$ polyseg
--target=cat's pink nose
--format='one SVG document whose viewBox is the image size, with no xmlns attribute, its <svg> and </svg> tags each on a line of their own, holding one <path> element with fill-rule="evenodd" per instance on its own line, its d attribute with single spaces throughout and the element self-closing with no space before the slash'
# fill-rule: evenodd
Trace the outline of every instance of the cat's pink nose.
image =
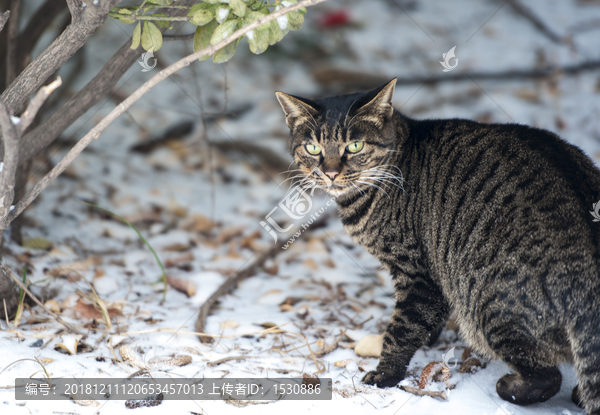
<svg viewBox="0 0 600 415">
<path fill-rule="evenodd" d="M 340 173 L 341 172 L 333 171 L 325 172 L 325 174 L 333 181 Z"/>
</svg>

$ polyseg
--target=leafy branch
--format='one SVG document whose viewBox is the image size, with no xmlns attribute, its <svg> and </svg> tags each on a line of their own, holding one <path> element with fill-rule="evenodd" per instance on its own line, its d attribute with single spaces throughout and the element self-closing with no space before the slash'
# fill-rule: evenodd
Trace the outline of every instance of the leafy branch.
<svg viewBox="0 0 600 415">
<path fill-rule="evenodd" d="M 236 31 L 251 24 L 256 21 L 282 9 L 297 4 L 298 0 L 275 1 L 261 0 L 231 0 L 227 3 L 223 3 L 219 0 L 208 0 L 189 6 L 172 6 L 173 0 L 145 0 L 141 5 L 113 8 L 108 16 L 127 24 L 137 23 L 133 33 L 131 49 L 136 49 L 141 45 L 145 51 L 157 51 L 162 47 L 163 37 L 159 28 L 169 28 L 172 21 L 187 21 L 197 26 L 193 45 L 196 52 L 218 43 Z M 263 24 L 245 33 L 251 52 L 257 54 L 263 53 L 269 46 L 281 41 L 290 30 L 299 30 L 304 22 L 305 7 L 300 7 L 295 10 Z M 218 63 L 226 62 L 234 56 L 241 37 L 237 41 L 229 44 L 224 48 L 217 51 L 213 56 L 213 62 Z M 176 7 L 188 10 L 187 16 L 168 16 L 161 13 L 145 14 L 149 11 L 161 8 L 172 8 Z M 203 56 L 200 60 L 208 60 L 209 56 Z"/>
</svg>

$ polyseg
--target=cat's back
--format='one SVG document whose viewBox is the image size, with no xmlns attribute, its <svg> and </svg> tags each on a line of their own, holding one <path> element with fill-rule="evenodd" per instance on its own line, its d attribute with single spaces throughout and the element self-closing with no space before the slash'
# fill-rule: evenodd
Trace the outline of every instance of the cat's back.
<svg viewBox="0 0 600 415">
<path fill-rule="evenodd" d="M 410 126 L 411 134 L 406 146 L 413 147 L 412 168 L 421 170 L 412 183 L 419 189 L 422 223 L 421 227 L 431 259 L 441 273 L 449 266 L 460 273 L 487 268 L 503 260 L 522 268 L 525 263 L 535 267 L 555 262 L 572 269 L 584 264 L 596 263 L 600 257 L 600 223 L 594 223 L 590 210 L 600 196 L 600 172 L 583 152 L 551 132 L 518 124 L 485 124 L 465 119 L 418 121 Z"/>
</svg>

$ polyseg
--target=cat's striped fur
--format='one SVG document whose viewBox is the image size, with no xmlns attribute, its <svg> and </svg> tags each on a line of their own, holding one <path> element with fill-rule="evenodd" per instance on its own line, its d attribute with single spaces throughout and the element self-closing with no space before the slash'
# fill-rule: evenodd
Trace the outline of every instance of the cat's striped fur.
<svg viewBox="0 0 600 415">
<path fill-rule="evenodd" d="M 504 399 L 521 405 L 547 400 L 560 390 L 561 376 L 556 364 L 572 360 L 579 378 L 579 396 L 588 414 L 600 415 L 600 222 L 595 223 L 589 209 L 600 197 L 600 172 L 580 150 L 547 131 L 516 124 L 485 124 L 461 119 L 417 121 L 407 118 L 391 107 L 395 80 L 369 93 L 346 95 L 313 101 L 281 93 L 277 94 L 291 131 L 290 150 L 301 171 L 337 198 L 339 214 L 348 234 L 390 269 L 396 291 L 396 305 L 384 338 L 384 346 L 378 368 L 364 377 L 363 382 L 384 387 L 396 385 L 405 376 L 406 368 L 416 350 L 441 328 L 450 312 L 456 313 L 463 338 L 480 353 L 506 361 L 515 372 L 499 379 L 496 392 Z M 364 140 L 364 148 L 356 154 L 347 153 L 348 144 Z M 313 143 L 323 149 L 318 156 L 308 153 L 305 145 Z"/>
</svg>

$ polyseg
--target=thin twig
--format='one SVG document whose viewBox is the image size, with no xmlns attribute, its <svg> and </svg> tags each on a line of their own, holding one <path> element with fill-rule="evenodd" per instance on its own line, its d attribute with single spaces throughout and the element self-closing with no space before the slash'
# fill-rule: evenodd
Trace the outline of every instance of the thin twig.
<svg viewBox="0 0 600 415">
<path fill-rule="evenodd" d="M 341 330 L 340 334 L 334 342 L 330 345 L 326 347 L 322 350 L 318 351 L 314 354 L 318 357 L 322 357 L 332 352 L 336 349 L 337 349 L 339 343 L 345 335 L 345 330 Z"/>
<path fill-rule="evenodd" d="M 405 391 L 412 394 L 419 396 L 423 396 L 438 397 L 443 399 L 447 399 L 447 394 L 443 391 L 432 391 L 422 390 L 417 388 L 401 385 L 400 388 Z"/>
<path fill-rule="evenodd" d="M 529 8 L 523 4 L 518 0 L 509 0 L 509 3 L 515 12 L 522 16 L 528 20 L 543 34 L 549 39 L 555 43 L 563 43 L 565 40 L 552 29 L 542 20 Z"/>
<path fill-rule="evenodd" d="M 230 356 L 228 357 L 222 358 L 217 360 L 211 361 L 207 363 L 208 366 L 213 367 L 229 361 L 238 360 L 243 360 L 251 358 L 257 358 L 257 356 Z"/>
<path fill-rule="evenodd" d="M 88 145 L 99 137 L 102 132 L 120 115 L 156 85 L 177 71 L 204 56 L 209 56 L 253 30 L 264 24 L 293 11 L 320 3 L 327 0 L 303 0 L 293 5 L 283 8 L 257 20 L 238 30 L 220 42 L 183 58 L 161 71 L 146 82 L 113 110 L 105 117 L 81 139 L 77 143 L 50 172 L 35 185 L 30 192 L 19 201 L 8 218 L 9 223 L 21 213 L 57 176 L 61 174 Z"/>
<path fill-rule="evenodd" d="M 3 13 L 0 14 L 0 31 L 2 31 L 4 27 L 10 16 L 10 10 L 8 10 Z"/>
<path fill-rule="evenodd" d="M 163 35 L 163 41 L 186 41 L 193 40 L 195 35 L 195 33 L 190 33 L 192 34 L 178 35 Z"/>
<path fill-rule="evenodd" d="M 18 166 L 19 138 L 18 130 L 11 120 L 9 110 L 1 98 L 0 101 L 0 132 L 2 133 L 3 149 L 3 166 L 0 175 L 0 197 L 2 201 L 0 215 L 0 240 L 2 240 L 3 231 L 8 226 L 9 221 L 5 214 L 13 202 L 16 171 Z"/>
<path fill-rule="evenodd" d="M 64 326 L 69 330 L 73 332 L 84 336 L 84 339 L 87 335 L 68 323 L 64 321 L 61 317 L 57 315 L 46 307 L 36 296 L 32 294 L 29 290 L 13 273 L 9 268 L 2 264 L 0 266 L 4 272 L 10 276 L 17 284 L 20 288 L 24 290 L 30 298 L 50 315 L 57 321 Z"/>
<path fill-rule="evenodd" d="M 39 110 L 43 104 L 53 91 L 62 85 L 62 80 L 59 75 L 56 80 L 41 88 L 30 102 L 27 108 L 23 113 L 20 118 L 21 119 L 17 127 L 17 130 L 20 137 L 33 121 Z"/>
<path fill-rule="evenodd" d="M 12 15 L 8 21 L 6 51 L 6 72 L 5 85 L 10 85 L 17 76 L 17 42 L 19 21 L 21 4 L 21 0 L 11 0 L 9 6 Z"/>
</svg>

